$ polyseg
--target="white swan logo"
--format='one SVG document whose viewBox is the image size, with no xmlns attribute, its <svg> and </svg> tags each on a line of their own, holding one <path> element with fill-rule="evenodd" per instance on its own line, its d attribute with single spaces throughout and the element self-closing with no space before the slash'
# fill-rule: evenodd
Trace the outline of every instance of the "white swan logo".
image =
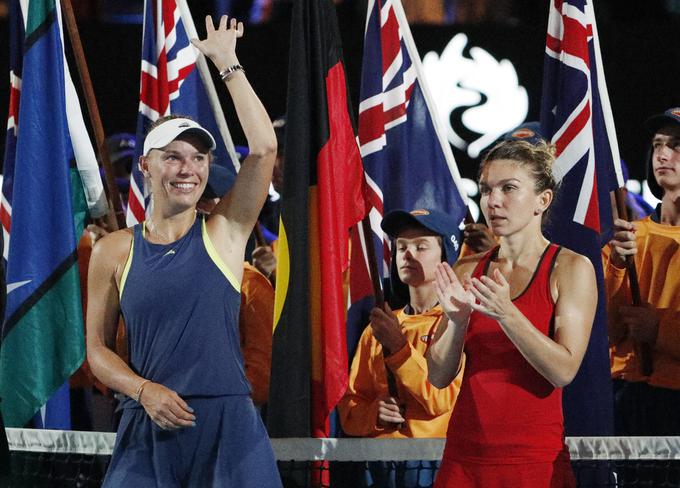
<svg viewBox="0 0 680 488">
<path fill-rule="evenodd" d="M 524 121 L 528 112 L 528 96 L 525 88 L 519 85 L 516 70 L 508 59 L 497 60 L 488 52 L 478 47 L 470 47 L 470 57 L 464 57 L 463 52 L 468 42 L 466 34 L 458 33 L 448 44 L 440 56 L 435 52 L 428 52 L 423 59 L 423 65 L 429 90 L 439 110 L 439 115 L 447 132 L 447 139 L 457 148 L 467 152 L 470 157 L 475 158 L 501 135 L 516 127 Z M 463 107 L 461 118 L 462 124 L 469 130 L 480 136 L 469 142 L 455 131 L 451 124 L 452 112 Z"/>
</svg>

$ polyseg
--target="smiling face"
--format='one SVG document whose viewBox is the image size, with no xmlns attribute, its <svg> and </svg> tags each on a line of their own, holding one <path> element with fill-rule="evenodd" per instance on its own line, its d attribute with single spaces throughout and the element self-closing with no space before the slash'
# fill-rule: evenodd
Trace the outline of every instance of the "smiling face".
<svg viewBox="0 0 680 488">
<path fill-rule="evenodd" d="M 174 211 L 182 211 L 188 208 L 194 208 L 201 196 L 207 183 L 211 156 L 209 149 L 201 138 L 191 134 L 183 134 L 162 149 L 152 149 L 148 155 L 140 158 L 140 167 L 145 175 L 150 179 L 154 205 L 168 206 Z"/>
<path fill-rule="evenodd" d="M 481 198 L 480 205 L 486 220 L 495 235 L 506 236 L 516 233 L 531 224 L 540 226 L 542 214 L 548 207 L 552 199 L 552 190 L 536 191 L 536 181 L 528 167 L 514 160 L 502 159 L 488 161 L 485 165 L 479 181 Z"/>
<path fill-rule="evenodd" d="M 441 237 L 422 227 L 407 227 L 400 231 L 395 241 L 397 270 L 400 280 L 408 286 L 415 287 L 434 281 L 436 265 L 442 261 L 442 246 Z"/>
<path fill-rule="evenodd" d="M 660 129 L 655 135 L 652 141 L 652 159 L 655 178 L 660 187 L 667 191 L 672 191 L 677 192 L 680 188 L 680 126 L 668 126 Z"/>
</svg>

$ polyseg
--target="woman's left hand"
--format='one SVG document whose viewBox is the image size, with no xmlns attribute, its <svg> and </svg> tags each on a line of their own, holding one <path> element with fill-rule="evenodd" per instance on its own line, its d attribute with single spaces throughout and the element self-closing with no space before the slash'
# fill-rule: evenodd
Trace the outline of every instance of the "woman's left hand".
<svg viewBox="0 0 680 488">
<path fill-rule="evenodd" d="M 493 269 L 493 279 L 484 275 L 480 279 L 472 278 L 472 285 L 471 290 L 477 301 L 471 305 L 473 309 L 501 322 L 515 307 L 510 297 L 510 288 L 509 284 L 502 273 L 497 269 Z"/>
<path fill-rule="evenodd" d="M 205 40 L 192 39 L 191 43 L 205 55 L 210 58 L 215 65 L 219 70 L 223 70 L 230 66 L 238 63 L 235 53 L 236 40 L 242 37 L 244 32 L 244 27 L 242 22 L 237 22 L 234 17 L 229 21 L 228 16 L 223 15 L 220 20 L 219 26 L 216 30 L 213 23 L 212 17 L 208 15 L 205 22 L 207 35 Z"/>
</svg>

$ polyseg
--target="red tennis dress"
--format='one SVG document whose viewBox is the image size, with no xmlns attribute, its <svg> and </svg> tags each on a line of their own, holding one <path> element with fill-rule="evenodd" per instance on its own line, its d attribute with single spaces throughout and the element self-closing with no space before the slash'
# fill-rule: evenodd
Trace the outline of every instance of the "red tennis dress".
<svg viewBox="0 0 680 488">
<path fill-rule="evenodd" d="M 553 386 L 528 363 L 502 330 L 498 322 L 478 312 L 472 312 L 465 341 L 466 365 L 460 393 L 450 422 L 442 462 L 434 488 L 575 488 L 575 481 L 564 440 L 562 405 L 562 390 Z M 560 248 L 551 243 L 545 250 L 527 287 L 513 302 L 537 329 L 549 337 L 553 335 L 554 304 L 550 291 L 550 275 Z M 495 248 L 487 253 L 478 264 L 472 276 L 479 278 L 486 274 L 490 263 L 499 251 Z"/>
</svg>

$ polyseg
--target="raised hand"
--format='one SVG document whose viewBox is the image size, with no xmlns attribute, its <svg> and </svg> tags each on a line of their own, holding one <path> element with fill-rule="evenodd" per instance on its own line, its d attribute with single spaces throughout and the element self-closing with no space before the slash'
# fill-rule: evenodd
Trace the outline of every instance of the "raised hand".
<svg viewBox="0 0 680 488">
<path fill-rule="evenodd" d="M 192 409 L 177 393 L 162 385 L 157 383 L 150 382 L 146 386 L 139 400 L 145 410 L 154 423 L 155 423 L 164 430 L 176 430 L 182 428 L 191 427 L 195 425 L 195 416 Z"/>
<path fill-rule="evenodd" d="M 201 53 L 210 58 L 220 72 L 231 65 L 239 64 L 235 52 L 236 40 L 244 35 L 244 27 L 242 22 L 237 22 L 235 18 L 229 19 L 227 15 L 223 15 L 220 20 L 219 27 L 215 29 L 212 18 L 209 14 L 206 18 L 206 32 L 207 36 L 205 40 L 192 39 L 191 42 Z"/>
<path fill-rule="evenodd" d="M 466 325 L 472 310 L 472 303 L 474 303 L 474 295 L 469 291 L 470 286 L 469 277 L 466 277 L 465 284 L 462 284 L 448 263 L 444 262 L 437 265 L 435 273 L 436 278 L 435 283 L 435 290 L 443 310 L 447 317 L 456 325 Z"/>
<path fill-rule="evenodd" d="M 510 288 L 509 284 L 502 273 L 497 269 L 493 269 L 493 279 L 484 275 L 480 279 L 474 278 L 471 279 L 472 286 L 470 290 L 478 302 L 470 303 L 473 309 L 495 319 L 500 321 L 505 318 L 510 311 L 515 307 L 510 297 Z"/>
</svg>

